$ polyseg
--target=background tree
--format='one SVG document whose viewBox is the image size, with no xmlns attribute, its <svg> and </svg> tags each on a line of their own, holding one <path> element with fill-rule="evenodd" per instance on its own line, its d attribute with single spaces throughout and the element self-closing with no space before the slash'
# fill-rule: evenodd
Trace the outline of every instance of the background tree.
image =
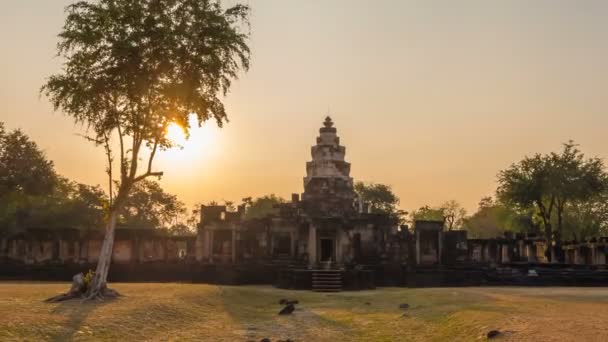
<svg viewBox="0 0 608 342">
<path fill-rule="evenodd" d="M 31 139 L 20 130 L 6 131 L 3 123 L 0 122 L 0 229 L 4 229 L 4 233 L 23 228 L 25 221 L 29 216 L 35 204 L 53 192 L 58 182 L 58 177 L 51 161 L 47 160 L 45 155 Z"/>
<path fill-rule="evenodd" d="M 156 151 L 172 147 L 172 143 L 165 135 L 168 124 L 178 123 L 187 134 L 189 130 L 189 114 L 195 114 L 199 124 L 213 118 L 220 128 L 227 118 L 220 96 L 226 93 L 240 69 L 247 69 L 249 64 L 248 33 L 242 30 L 248 27 L 249 8 L 238 4 L 223 11 L 219 2 L 208 0 L 100 0 L 95 2 L 80 1 L 67 7 L 67 17 L 63 30 L 59 35 L 58 52 L 66 60 L 62 72 L 50 77 L 42 90 L 51 100 L 56 110 L 61 110 L 88 128 L 89 140 L 104 147 L 108 163 L 110 204 L 106 232 L 95 274 L 85 298 L 103 297 L 104 292 L 114 295 L 106 286 L 117 218 L 133 186 L 148 177 L 163 175 L 152 168 Z M 118 161 L 118 187 L 115 193 L 112 188 L 114 181 L 113 162 L 116 154 Z M 148 156 L 143 168 L 138 164 L 147 152 Z M 115 154 L 115 138 L 119 147 Z"/>
<path fill-rule="evenodd" d="M 494 201 L 493 197 L 483 197 L 480 201 L 477 212 L 465 219 L 463 229 L 467 230 L 470 237 L 475 238 L 493 238 L 502 236 L 505 231 L 538 233 L 539 227 L 538 223 L 534 219 L 534 210 L 530 209 L 520 212 L 498 201 Z"/>
<path fill-rule="evenodd" d="M 168 229 L 180 223 L 180 219 L 185 215 L 187 211 L 185 205 L 174 195 L 166 193 L 161 187 L 159 183 L 151 180 L 144 180 L 135 184 L 132 189 L 130 195 L 124 203 L 119 219 L 120 224 L 130 228 L 151 229 Z"/>
<path fill-rule="evenodd" d="M 362 199 L 362 201 L 370 205 L 371 211 L 373 213 L 384 214 L 388 215 L 398 223 L 402 223 L 406 214 L 406 212 L 398 208 L 399 203 L 400 201 L 397 195 L 393 192 L 391 187 L 387 185 L 375 183 L 356 182 L 354 186 L 355 193 Z"/>
<path fill-rule="evenodd" d="M 570 203 L 565 206 L 563 214 L 563 238 L 581 241 L 587 238 L 602 236 L 608 236 L 608 190 L 603 192 L 585 201 L 575 201 Z"/>
<path fill-rule="evenodd" d="M 563 262 L 562 242 L 564 215 L 567 206 L 577 203 L 586 203 L 592 198 L 596 198 L 605 190 L 606 178 L 603 162 L 598 158 L 590 158 L 586 159 L 584 155 L 573 141 L 564 144 L 561 154 L 556 153 L 552 153 L 548 156 L 552 170 L 552 187 L 555 194 L 557 228 L 554 234 L 555 245 L 559 260 Z"/>
<path fill-rule="evenodd" d="M 455 230 L 459 230 L 463 228 L 464 222 L 467 214 L 465 209 L 455 200 L 451 200 L 442 204 L 439 209 L 440 209 L 443 215 L 445 222 L 446 228 L 450 231 Z"/>
<path fill-rule="evenodd" d="M 421 207 L 411 213 L 410 218 L 411 223 L 414 225 L 416 221 L 422 220 L 433 221 L 443 221 L 447 230 L 458 230 L 463 228 L 466 216 L 466 211 L 456 200 L 450 200 L 437 207 L 431 207 L 427 205 Z"/>
<path fill-rule="evenodd" d="M 554 245 L 558 261 L 563 261 L 563 254 L 561 249 L 564 218 L 564 214 L 568 207 L 572 207 L 598 197 L 606 189 L 606 175 L 602 161 L 597 158 L 585 159 L 584 155 L 571 140 L 565 144 L 561 153 L 552 153 L 545 155 L 538 154 L 533 157 L 527 157 L 518 163 L 500 172 L 498 178 L 499 186 L 497 192 L 499 198 L 504 202 L 522 211 L 532 207 L 536 207 L 536 214 L 541 218 L 545 236 L 549 242 L 544 255 L 551 261 L 551 250 Z M 555 220 L 557 228 L 553 229 Z"/>
<path fill-rule="evenodd" d="M 434 221 L 444 221 L 444 216 L 442 208 L 435 208 L 425 205 L 414 211 L 410 214 L 410 219 L 413 225 L 417 221 L 421 220 Z"/>
<path fill-rule="evenodd" d="M 550 161 L 546 156 L 537 154 L 532 157 L 526 157 L 518 163 L 512 165 L 507 169 L 499 172 L 497 195 L 501 201 L 519 210 L 523 211 L 535 206 L 540 217 L 544 228 L 544 234 L 549 242 L 552 238 L 552 231 L 551 218 L 555 204 L 555 194 L 551 177 L 553 172 Z M 546 257 L 550 260 L 551 256 L 551 247 L 549 243 L 545 252 Z"/>
<path fill-rule="evenodd" d="M 247 201 L 243 201 L 246 206 L 245 219 L 251 219 L 262 218 L 270 214 L 277 212 L 276 206 L 286 202 L 284 199 L 274 194 L 270 194 L 252 200 L 249 196 Z"/>
</svg>

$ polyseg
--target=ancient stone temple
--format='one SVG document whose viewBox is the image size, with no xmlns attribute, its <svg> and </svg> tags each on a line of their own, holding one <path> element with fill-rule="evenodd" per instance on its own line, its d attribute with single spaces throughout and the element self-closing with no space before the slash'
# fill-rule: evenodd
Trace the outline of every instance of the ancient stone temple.
<svg viewBox="0 0 608 342">
<path fill-rule="evenodd" d="M 369 212 L 367 204 L 356 196 L 350 174 L 351 166 L 346 160 L 346 148 L 342 146 L 332 119 L 327 116 L 311 149 L 311 160 L 307 162 L 301 195 L 294 193 L 290 202 L 279 205 L 273 212 L 261 218 L 245 219 L 246 208 L 242 206 L 231 212 L 224 206 L 203 206 L 196 235 L 170 236 L 157 229 L 134 229 L 118 227 L 109 281 L 196 281 L 244 284 L 274 284 L 280 287 L 329 291 L 372 288 L 376 285 L 423 286 L 497 284 L 568 284 L 569 279 L 579 284 L 608 284 L 608 237 L 601 237 L 564 243 L 567 264 L 544 266 L 546 241 L 542 236 L 509 233 L 492 239 L 467 239 L 467 231 L 446 231 L 442 221 L 416 221 L 412 228 L 401 226 L 391 216 Z M 103 238 L 103 231 L 95 229 L 86 230 L 31 227 L 10 236 L 0 236 L 0 279 L 66 280 L 76 273 L 95 268 Z"/>
</svg>

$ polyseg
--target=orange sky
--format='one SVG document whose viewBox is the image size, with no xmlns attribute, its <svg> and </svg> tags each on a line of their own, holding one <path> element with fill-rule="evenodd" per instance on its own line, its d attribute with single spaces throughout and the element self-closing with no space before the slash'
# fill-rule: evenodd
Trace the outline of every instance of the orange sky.
<svg viewBox="0 0 608 342">
<path fill-rule="evenodd" d="M 252 8 L 252 69 L 235 83 L 225 101 L 230 121 L 221 131 L 211 125 L 195 133 L 184 150 L 161 154 L 158 166 L 166 173 L 161 184 L 188 204 L 213 200 L 239 200 L 243 197 L 275 193 L 288 198 L 291 192 L 301 192 L 305 166 L 320 125 L 329 108 L 350 161 L 354 179 L 391 184 L 406 210 L 455 198 L 472 211 L 481 197 L 494 193 L 496 173 L 526 154 L 560 149 L 560 143 L 573 138 L 587 154 L 608 157 L 607 129 L 608 117 L 608 1 L 511 1 L 498 3 L 491 1 L 306 1 L 248 1 Z M 4 42 L 0 59 L 0 119 L 10 128 L 21 128 L 41 145 L 63 175 L 89 184 L 106 184 L 103 153 L 76 135 L 82 130 L 60 113 L 53 113 L 48 101 L 37 94 L 46 77 L 59 70 L 62 61 L 54 57 L 56 36 L 63 24 L 65 0 L 41 1 L 5 0 L 0 13 L 0 41 Z"/>
</svg>

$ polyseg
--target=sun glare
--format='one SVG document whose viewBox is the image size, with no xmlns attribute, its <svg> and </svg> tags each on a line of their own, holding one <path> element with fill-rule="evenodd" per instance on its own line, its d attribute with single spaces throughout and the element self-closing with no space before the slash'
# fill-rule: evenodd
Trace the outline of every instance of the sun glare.
<svg viewBox="0 0 608 342">
<path fill-rule="evenodd" d="M 171 123 L 168 127 L 167 129 L 166 138 L 170 140 L 173 143 L 177 145 L 182 146 L 187 142 L 186 135 L 182 127 L 179 125 L 175 123 Z"/>
<path fill-rule="evenodd" d="M 190 126 L 190 136 L 187 137 L 185 131 L 180 125 L 173 123 L 168 126 L 166 134 L 166 138 L 172 141 L 175 147 L 161 152 L 161 158 L 171 162 L 179 162 L 183 161 L 192 162 L 206 158 L 217 148 L 216 140 L 217 140 L 217 128 L 212 122 L 208 122 L 199 128 L 195 117 L 191 116 L 189 120 Z"/>
</svg>

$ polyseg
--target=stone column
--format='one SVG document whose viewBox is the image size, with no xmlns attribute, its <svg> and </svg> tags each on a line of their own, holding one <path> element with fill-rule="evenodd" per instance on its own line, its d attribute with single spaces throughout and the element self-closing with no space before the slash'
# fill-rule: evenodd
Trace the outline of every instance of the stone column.
<svg viewBox="0 0 608 342">
<path fill-rule="evenodd" d="M 501 249 L 501 263 L 506 263 L 510 261 L 509 254 L 509 250 L 510 246 L 507 244 L 501 244 L 500 247 L 501 245 L 500 251 Z"/>
<path fill-rule="evenodd" d="M 416 260 L 416 264 L 420 265 L 420 234 L 417 230 L 415 233 L 415 246 Z"/>
<path fill-rule="evenodd" d="M 236 263 L 236 230 L 232 228 L 231 250 L 231 259 L 233 264 Z"/>
<path fill-rule="evenodd" d="M 209 263 L 213 263 L 213 232 L 214 234 L 213 230 L 209 230 L 208 233 L 208 261 Z"/>
<path fill-rule="evenodd" d="M 309 264 L 311 267 L 315 265 L 317 261 L 317 239 L 316 228 L 314 225 L 310 225 L 309 230 L 308 248 L 309 260 Z"/>
<path fill-rule="evenodd" d="M 440 230 L 438 233 L 438 247 L 437 254 L 438 252 L 437 261 L 438 264 L 442 264 L 442 248 L 443 246 L 442 233 Z"/>
<path fill-rule="evenodd" d="M 295 234 L 294 232 L 290 232 L 290 244 L 291 242 L 290 249 L 290 255 L 292 258 L 296 258 L 295 252 L 295 248 L 296 244 Z"/>
</svg>

